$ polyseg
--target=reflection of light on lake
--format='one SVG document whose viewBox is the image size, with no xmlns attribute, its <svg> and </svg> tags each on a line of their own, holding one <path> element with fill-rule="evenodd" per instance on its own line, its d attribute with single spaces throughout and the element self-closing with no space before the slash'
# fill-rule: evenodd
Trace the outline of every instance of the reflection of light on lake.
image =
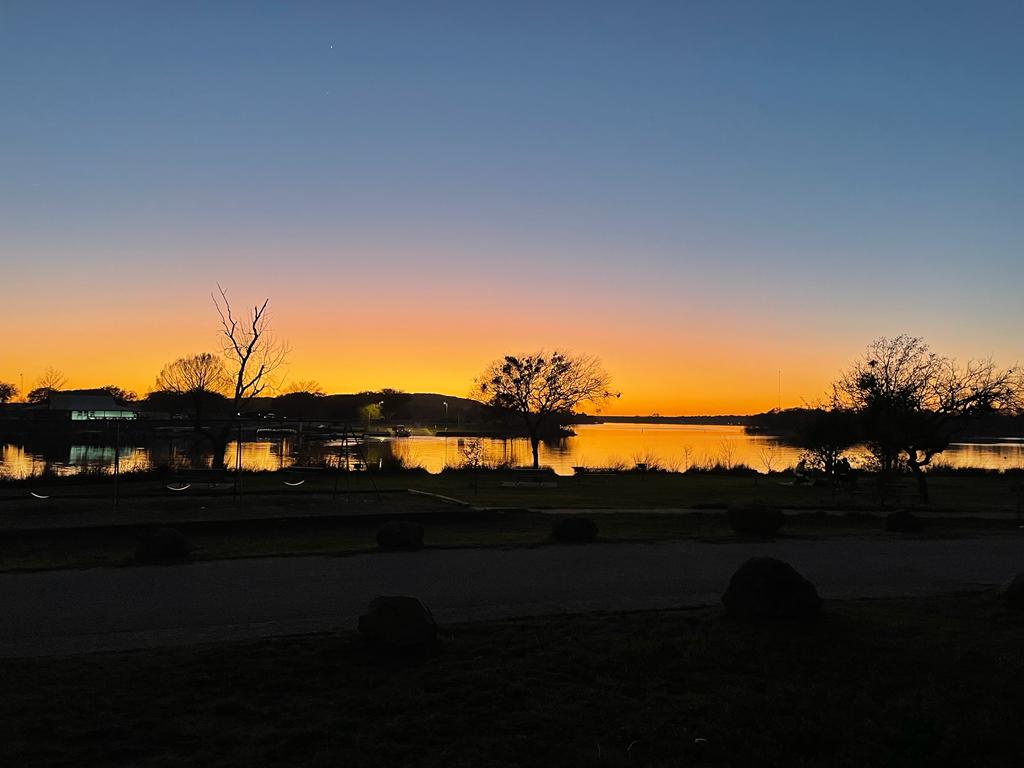
<svg viewBox="0 0 1024 768">
<path fill-rule="evenodd" d="M 768 436 L 747 434 L 742 427 L 657 424 L 595 424 L 575 426 L 576 436 L 540 445 L 540 461 L 564 475 L 572 474 L 574 466 L 602 467 L 615 465 L 631 467 L 638 462 L 655 462 L 673 471 L 717 463 L 745 464 L 763 472 L 766 457 L 777 471 L 795 465 L 802 449 L 785 445 Z M 370 438 L 363 442 L 321 441 L 285 436 L 270 439 L 242 442 L 241 462 L 246 471 L 274 470 L 296 466 L 337 466 L 347 452 L 349 467 L 361 467 L 363 462 L 378 466 L 398 456 L 406 466 L 421 466 L 432 473 L 464 462 L 473 442 L 479 440 L 484 465 L 528 465 L 532 460 L 529 442 L 522 438 L 510 439 L 415 436 L 399 438 Z M 60 475 L 85 470 L 111 471 L 115 451 L 112 446 L 73 446 L 48 457 L 19 445 L 0 445 L 0 477 L 27 477 L 47 469 Z M 955 444 L 933 461 L 944 466 L 1013 469 L 1024 466 L 1024 439 L 1003 439 Z M 208 451 L 195 455 L 185 441 L 155 440 L 147 447 L 122 447 L 119 452 L 119 467 L 126 472 L 158 466 L 212 466 L 212 457 Z M 225 467 L 234 468 L 237 443 L 230 442 L 225 449 Z M 863 451 L 852 451 L 853 456 L 863 455 Z"/>
</svg>

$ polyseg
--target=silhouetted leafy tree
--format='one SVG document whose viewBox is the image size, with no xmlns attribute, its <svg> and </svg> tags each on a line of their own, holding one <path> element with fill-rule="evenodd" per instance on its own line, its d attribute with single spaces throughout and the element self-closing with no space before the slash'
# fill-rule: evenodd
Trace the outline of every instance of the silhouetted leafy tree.
<svg viewBox="0 0 1024 768">
<path fill-rule="evenodd" d="M 163 367 L 157 377 L 155 385 L 157 391 L 187 397 L 192 409 L 195 429 L 202 432 L 204 416 L 215 402 L 222 401 L 229 388 L 228 375 L 222 359 L 215 354 L 204 352 L 179 358 Z"/>
<path fill-rule="evenodd" d="M 41 404 L 46 402 L 52 393 L 59 390 L 54 390 L 47 387 L 36 387 L 28 392 L 26 396 L 26 401 L 31 404 Z"/>
<path fill-rule="evenodd" d="M 115 385 L 105 385 L 98 390 L 108 394 L 116 400 L 124 403 L 137 401 L 138 397 L 136 393 L 132 391 L 124 389 Z"/>
<path fill-rule="evenodd" d="M 606 399 L 619 395 L 610 391 L 610 378 L 595 356 L 573 355 L 557 351 L 549 355 L 543 352 L 519 356 L 508 355 L 490 364 L 476 381 L 477 393 L 490 405 L 519 415 L 523 421 L 531 443 L 534 469 L 539 467 L 539 444 L 543 427 L 557 418 L 569 415 L 581 404 L 587 401 L 599 407 Z"/>
<path fill-rule="evenodd" d="M 16 397 L 19 391 L 15 385 L 5 382 L 0 382 L 0 403 L 6 403 Z"/>
<path fill-rule="evenodd" d="M 826 410 L 811 410 L 805 411 L 794 435 L 795 443 L 805 449 L 804 459 L 810 467 L 823 472 L 835 483 L 837 468 L 846 451 L 862 440 L 859 414 L 851 410 L 838 407 L 832 407 Z"/>
<path fill-rule="evenodd" d="M 382 418 L 387 421 L 391 421 L 403 416 L 405 410 L 412 398 L 410 394 L 397 389 L 389 388 L 384 388 L 378 392 Z"/>
<path fill-rule="evenodd" d="M 1018 410 L 1021 406 L 1022 384 L 1021 370 L 1017 367 L 999 368 L 991 360 L 969 361 L 963 365 L 933 352 L 921 338 L 901 335 L 891 339 L 883 337 L 872 342 L 866 353 L 845 372 L 834 387 L 837 403 L 859 414 L 866 441 L 883 472 L 891 471 L 902 461 L 917 478 L 922 504 L 929 501 L 925 469 L 933 457 L 946 449 L 955 435 L 961 432 L 971 420 L 993 412 Z"/>
</svg>

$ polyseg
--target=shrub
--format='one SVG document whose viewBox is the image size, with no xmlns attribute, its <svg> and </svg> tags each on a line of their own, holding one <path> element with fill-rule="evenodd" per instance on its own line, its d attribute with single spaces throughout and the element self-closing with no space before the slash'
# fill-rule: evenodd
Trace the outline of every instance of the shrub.
<svg viewBox="0 0 1024 768">
<path fill-rule="evenodd" d="M 143 535 L 139 540 L 136 547 L 135 560 L 142 562 L 174 562 L 188 559 L 191 550 L 191 546 L 183 534 L 175 529 L 169 528 L 158 528 Z"/>
<path fill-rule="evenodd" d="M 555 541 L 562 543 L 577 543 L 592 542 L 597 538 L 598 530 L 597 524 L 590 518 L 573 516 L 559 519 L 552 525 L 551 538 Z"/>
<path fill-rule="evenodd" d="M 377 537 L 378 548 L 385 550 L 412 550 L 421 549 L 424 544 L 424 529 L 422 525 L 408 521 L 389 521 L 378 530 Z"/>
<path fill-rule="evenodd" d="M 748 506 L 733 506 L 729 508 L 728 514 L 730 523 L 733 529 L 737 534 L 749 536 L 771 536 L 777 533 L 784 523 L 784 515 L 778 508 L 758 503 Z"/>
</svg>

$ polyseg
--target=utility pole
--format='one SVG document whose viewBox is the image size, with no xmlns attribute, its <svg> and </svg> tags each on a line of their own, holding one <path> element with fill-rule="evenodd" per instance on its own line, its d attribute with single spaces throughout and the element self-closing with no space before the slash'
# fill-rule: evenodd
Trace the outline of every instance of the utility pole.
<svg viewBox="0 0 1024 768">
<path fill-rule="evenodd" d="M 778 410 L 781 411 L 782 387 L 782 371 L 780 368 L 778 371 Z"/>
<path fill-rule="evenodd" d="M 113 478 L 113 489 L 114 493 L 113 504 L 113 510 L 116 516 L 119 511 L 119 459 L 120 437 L 120 419 L 115 419 L 114 428 L 115 436 Z"/>
</svg>

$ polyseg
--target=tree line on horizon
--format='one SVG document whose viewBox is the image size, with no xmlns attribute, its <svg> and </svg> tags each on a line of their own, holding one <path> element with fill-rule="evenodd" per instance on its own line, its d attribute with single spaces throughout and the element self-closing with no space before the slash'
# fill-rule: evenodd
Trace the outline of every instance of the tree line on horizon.
<svg viewBox="0 0 1024 768">
<path fill-rule="evenodd" d="M 810 465 L 833 477 L 850 447 L 866 445 L 875 470 L 883 474 L 906 470 L 916 476 L 922 501 L 928 501 L 926 470 L 933 460 L 974 423 L 1000 415 L 1020 416 L 1024 410 L 1024 373 L 1019 366 L 1000 367 L 990 358 L 959 363 L 934 352 L 922 338 L 906 335 L 878 338 L 838 377 L 824 401 L 810 408 L 775 411 L 750 418 L 751 427 L 785 429 L 797 444 L 805 448 Z M 270 323 L 269 298 L 240 314 L 235 311 L 221 285 L 211 295 L 219 323 L 220 353 L 202 352 L 180 357 L 164 365 L 142 404 L 154 410 L 185 407 L 192 416 L 195 433 L 212 442 L 214 457 L 222 457 L 236 420 L 256 402 L 272 397 L 273 408 L 284 416 L 322 418 L 353 417 L 353 410 L 373 408 L 386 420 L 401 418 L 412 396 L 396 389 L 328 396 L 315 380 L 302 380 L 283 387 L 280 375 L 291 348 L 276 336 Z M 474 416 L 518 422 L 531 445 L 534 466 L 539 467 L 539 443 L 572 421 L 586 402 L 599 410 L 606 401 L 620 395 L 612 389 L 610 376 L 595 356 L 557 351 L 504 356 L 488 364 L 472 384 L 472 395 L 484 409 Z M 27 402 L 43 402 L 67 383 L 62 371 L 49 367 L 26 397 Z M 97 389 L 125 402 L 138 400 L 134 393 L 111 384 Z M 0 381 L 0 404 L 18 395 L 17 387 Z"/>
</svg>

